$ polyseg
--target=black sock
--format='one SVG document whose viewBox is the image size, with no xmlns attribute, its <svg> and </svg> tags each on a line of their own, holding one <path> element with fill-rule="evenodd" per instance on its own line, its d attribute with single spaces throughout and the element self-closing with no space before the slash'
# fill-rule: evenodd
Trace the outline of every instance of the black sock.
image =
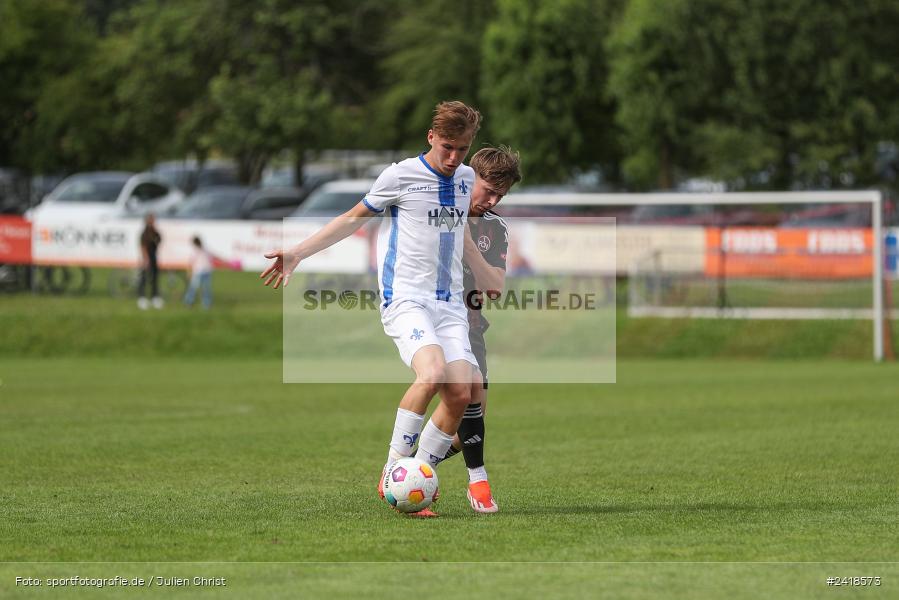
<svg viewBox="0 0 899 600">
<path fill-rule="evenodd" d="M 466 409 L 458 431 L 459 437 L 463 445 L 462 451 L 467 468 L 472 469 L 484 466 L 484 448 L 485 426 L 481 403 L 469 404 Z"/>
<path fill-rule="evenodd" d="M 454 447 L 456 446 L 451 445 L 446 454 L 442 460 L 445 460 L 450 458 L 461 452 L 461 450 L 456 448 Z"/>
</svg>

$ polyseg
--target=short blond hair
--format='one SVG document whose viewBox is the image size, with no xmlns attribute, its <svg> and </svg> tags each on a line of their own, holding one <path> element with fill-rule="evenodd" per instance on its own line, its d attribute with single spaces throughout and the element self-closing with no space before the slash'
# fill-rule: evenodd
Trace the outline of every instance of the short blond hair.
<svg viewBox="0 0 899 600">
<path fill-rule="evenodd" d="M 483 148 L 474 155 L 470 162 L 470 166 L 480 178 L 490 184 L 499 188 L 508 190 L 516 183 L 521 180 L 519 153 L 506 146 L 501 146 L 497 148 L 491 147 Z"/>
<path fill-rule="evenodd" d="M 438 104 L 435 108 L 431 129 L 439 136 L 448 139 L 454 140 L 462 138 L 469 134 L 474 137 L 480 128 L 481 115 L 476 109 L 458 101 L 445 101 Z"/>
</svg>

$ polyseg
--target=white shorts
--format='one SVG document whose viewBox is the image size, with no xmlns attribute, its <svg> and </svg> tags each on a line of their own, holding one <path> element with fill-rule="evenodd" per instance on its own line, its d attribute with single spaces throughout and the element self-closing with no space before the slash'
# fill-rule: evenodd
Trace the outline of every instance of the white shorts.
<svg viewBox="0 0 899 600">
<path fill-rule="evenodd" d="M 467 316 L 467 309 L 464 304 L 435 300 L 424 301 L 414 300 L 400 300 L 392 303 L 381 311 L 381 318 L 385 333 L 393 339 L 405 364 L 410 367 L 415 353 L 422 347 L 429 345 L 438 345 L 442 348 L 446 364 L 459 360 L 465 360 L 477 367 L 477 360 L 472 352 L 469 340 L 469 328 Z"/>
</svg>

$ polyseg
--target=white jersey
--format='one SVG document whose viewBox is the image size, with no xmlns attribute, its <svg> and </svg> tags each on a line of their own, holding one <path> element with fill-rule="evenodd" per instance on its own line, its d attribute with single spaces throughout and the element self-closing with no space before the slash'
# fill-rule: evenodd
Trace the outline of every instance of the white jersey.
<svg viewBox="0 0 899 600">
<path fill-rule="evenodd" d="M 363 201 L 371 211 L 384 214 L 378 237 L 378 270 L 382 309 L 397 301 L 409 299 L 418 301 L 437 300 L 461 303 L 463 299 L 463 274 L 462 261 L 465 228 L 475 173 L 469 166 L 460 165 L 452 177 L 444 176 L 433 170 L 422 155 L 393 164 L 383 171 Z"/>
</svg>

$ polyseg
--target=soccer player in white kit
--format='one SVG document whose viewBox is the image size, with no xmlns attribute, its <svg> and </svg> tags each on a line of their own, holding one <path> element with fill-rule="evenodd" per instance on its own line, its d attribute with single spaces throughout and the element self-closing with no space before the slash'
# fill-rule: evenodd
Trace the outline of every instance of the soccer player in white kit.
<svg viewBox="0 0 899 600">
<path fill-rule="evenodd" d="M 480 381 L 475 358 L 470 347 L 467 314 L 464 298 L 462 257 L 465 240 L 465 228 L 475 176 L 472 169 L 462 164 L 481 123 L 478 111 L 458 101 L 439 103 L 427 135 L 431 150 L 386 168 L 360 203 L 293 248 L 264 255 L 276 261 L 262 273 L 266 285 L 287 285 L 290 275 L 301 261 L 347 237 L 374 215 L 383 216 L 378 241 L 378 269 L 381 317 L 385 332 L 394 340 L 403 361 L 415 371 L 415 380 L 402 398 L 397 413 L 387 461 L 377 487 L 383 499 L 383 474 L 397 459 L 411 455 L 417 441 L 417 457 L 435 466 L 447 453 L 471 397 L 471 383 Z M 439 390 L 442 399 L 427 424 L 422 427 L 427 406 Z M 437 516 L 428 508 L 415 515 L 424 517 Z"/>
</svg>

